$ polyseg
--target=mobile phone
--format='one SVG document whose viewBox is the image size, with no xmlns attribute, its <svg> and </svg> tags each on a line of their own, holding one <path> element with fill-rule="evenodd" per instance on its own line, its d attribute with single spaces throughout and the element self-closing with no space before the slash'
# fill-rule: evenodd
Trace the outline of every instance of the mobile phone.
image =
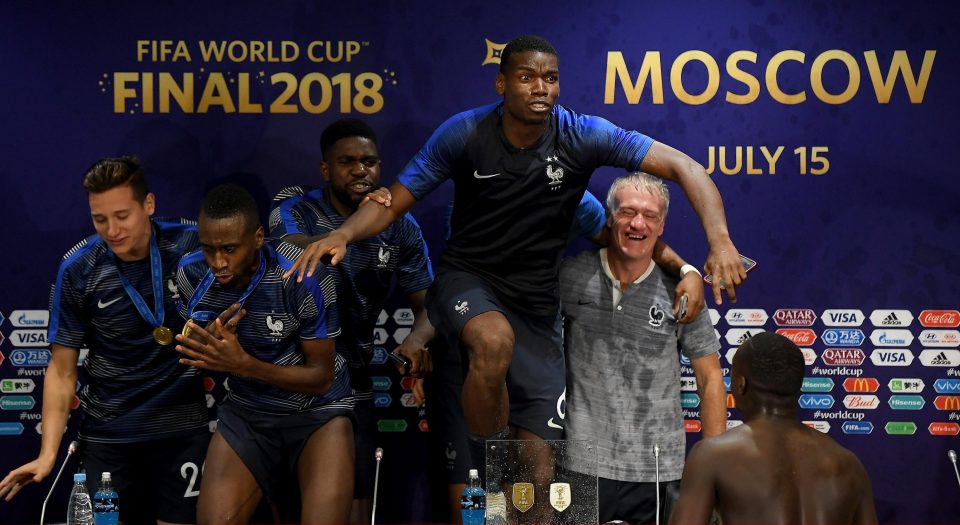
<svg viewBox="0 0 960 525">
<path fill-rule="evenodd" d="M 683 318 L 687 311 L 688 295 L 683 295 L 680 300 L 680 303 L 677 318 L 678 320 Z"/>
<path fill-rule="evenodd" d="M 749 273 L 752 270 L 757 266 L 757 262 L 741 254 L 740 259 L 745 271 Z M 711 285 L 713 284 L 713 274 L 708 274 L 702 279 L 707 283 Z M 722 282 L 719 288 L 724 289 Z"/>
<path fill-rule="evenodd" d="M 404 367 L 407 372 L 413 364 L 410 359 L 398 353 L 394 352 L 389 352 L 389 357 L 397 363 Z"/>
</svg>

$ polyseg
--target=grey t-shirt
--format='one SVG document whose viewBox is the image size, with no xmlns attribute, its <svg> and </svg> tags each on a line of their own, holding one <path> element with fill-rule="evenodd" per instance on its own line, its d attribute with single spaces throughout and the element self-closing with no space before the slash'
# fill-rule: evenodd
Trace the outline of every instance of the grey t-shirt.
<svg viewBox="0 0 960 525">
<path fill-rule="evenodd" d="M 560 277 L 561 306 L 565 321 L 565 349 L 568 363 L 565 426 L 567 440 L 592 440 L 596 445 L 599 477 L 634 482 L 655 482 L 654 444 L 660 447 L 660 480 L 680 480 L 685 454 L 685 436 L 680 398 L 680 367 L 678 350 L 691 359 L 709 355 L 721 348 L 705 309 L 691 324 L 679 325 L 671 313 L 676 279 L 666 274 L 654 264 L 647 273 L 627 288 L 615 307 L 613 285 L 603 266 L 601 251 L 584 252 L 563 262 Z M 591 472 L 592 458 L 577 456 L 575 450 L 568 466 L 577 472 Z"/>
</svg>

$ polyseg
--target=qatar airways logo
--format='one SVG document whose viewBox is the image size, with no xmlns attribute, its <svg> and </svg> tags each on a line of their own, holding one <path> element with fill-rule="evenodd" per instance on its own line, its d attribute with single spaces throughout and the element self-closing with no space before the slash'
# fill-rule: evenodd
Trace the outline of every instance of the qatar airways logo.
<svg viewBox="0 0 960 525">
<path fill-rule="evenodd" d="M 810 309 L 777 309 L 773 317 L 774 321 L 778 326 L 808 327 L 813 325 L 817 317 L 814 311 Z"/>
<path fill-rule="evenodd" d="M 828 348 L 823 353 L 821 357 L 824 363 L 831 366 L 860 366 L 866 358 L 865 354 L 861 349 L 839 348 Z"/>
</svg>

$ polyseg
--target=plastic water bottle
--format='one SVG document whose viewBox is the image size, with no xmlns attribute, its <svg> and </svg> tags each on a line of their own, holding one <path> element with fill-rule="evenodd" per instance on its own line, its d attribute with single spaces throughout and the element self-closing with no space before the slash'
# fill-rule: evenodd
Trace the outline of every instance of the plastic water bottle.
<svg viewBox="0 0 960 525">
<path fill-rule="evenodd" d="M 67 525 L 94 525 L 94 520 L 93 511 L 89 494 L 86 487 L 86 473 L 76 473 L 74 476 L 74 485 L 70 495 L 67 513 Z"/>
<path fill-rule="evenodd" d="M 119 495 L 113 487 L 110 472 L 103 472 L 99 487 L 94 497 L 94 505 L 93 503 L 95 525 L 117 525 L 119 516 Z"/>
<path fill-rule="evenodd" d="M 462 523 L 465 525 L 484 525 L 486 502 L 486 494 L 480 483 L 479 474 L 477 469 L 470 469 L 468 483 L 461 495 L 461 511 Z"/>
</svg>

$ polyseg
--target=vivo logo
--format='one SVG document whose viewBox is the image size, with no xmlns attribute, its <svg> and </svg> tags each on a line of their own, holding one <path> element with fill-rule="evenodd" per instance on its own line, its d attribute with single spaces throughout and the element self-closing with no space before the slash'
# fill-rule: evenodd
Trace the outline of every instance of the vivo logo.
<svg viewBox="0 0 960 525">
<path fill-rule="evenodd" d="M 374 407 L 379 408 L 385 408 L 389 406 L 392 402 L 392 398 L 390 394 L 382 393 L 375 393 L 373 399 L 373 403 Z"/>
<path fill-rule="evenodd" d="M 825 394 L 803 394 L 798 398 L 798 403 L 801 408 L 808 409 L 829 409 L 833 407 L 835 401 L 831 395 Z"/>
<path fill-rule="evenodd" d="M 939 378 L 934 383 L 934 388 L 935 392 L 943 394 L 953 394 L 960 393 L 960 379 L 950 378 Z"/>
</svg>

